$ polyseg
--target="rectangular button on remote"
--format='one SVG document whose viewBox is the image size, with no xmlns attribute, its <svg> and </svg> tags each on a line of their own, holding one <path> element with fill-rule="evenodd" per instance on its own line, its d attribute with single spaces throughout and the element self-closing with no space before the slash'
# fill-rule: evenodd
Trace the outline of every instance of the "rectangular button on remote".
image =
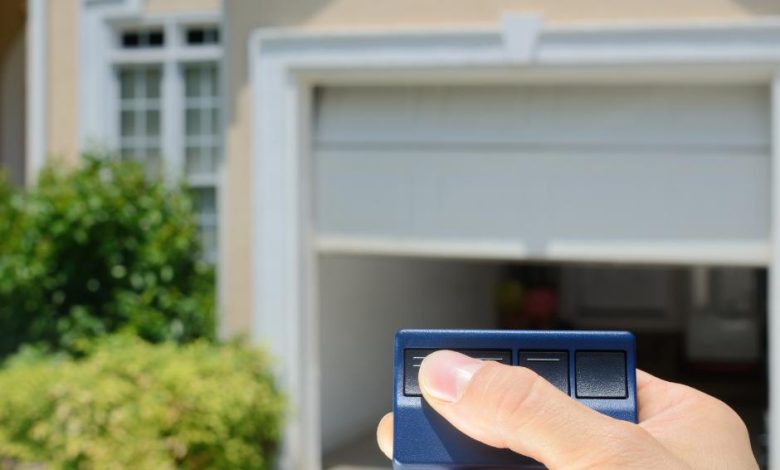
<svg viewBox="0 0 780 470">
<path fill-rule="evenodd" d="M 404 394 L 407 396 L 421 396 L 418 379 L 419 368 L 424 358 L 438 349 L 406 349 L 404 352 Z M 456 351 L 471 357 L 483 360 L 490 360 L 509 365 L 511 365 L 512 350 L 469 349 L 453 349 Z"/>
<path fill-rule="evenodd" d="M 525 351 L 521 350 L 518 354 L 518 365 L 531 369 L 564 393 L 569 394 L 569 378 L 568 355 L 568 351 Z"/>
<path fill-rule="evenodd" d="M 576 398 L 627 398 L 626 363 L 626 356 L 624 351 L 577 351 L 575 360 L 576 374 Z"/>
</svg>

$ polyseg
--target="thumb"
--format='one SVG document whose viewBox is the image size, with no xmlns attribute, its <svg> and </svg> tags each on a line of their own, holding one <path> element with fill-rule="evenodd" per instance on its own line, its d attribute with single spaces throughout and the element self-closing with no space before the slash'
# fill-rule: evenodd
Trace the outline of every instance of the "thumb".
<svg viewBox="0 0 780 470">
<path fill-rule="evenodd" d="M 509 449 L 532 458 L 551 468 L 677 468 L 679 464 L 664 448 L 639 426 L 605 416 L 572 399 L 529 369 L 482 361 L 451 351 L 436 351 L 425 358 L 419 372 L 419 381 L 424 397 L 434 409 L 463 433 L 490 446 Z"/>
</svg>

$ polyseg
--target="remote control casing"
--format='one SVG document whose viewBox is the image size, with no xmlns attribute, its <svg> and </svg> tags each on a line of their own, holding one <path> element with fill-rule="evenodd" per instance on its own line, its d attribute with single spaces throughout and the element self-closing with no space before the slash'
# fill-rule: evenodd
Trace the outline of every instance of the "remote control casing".
<svg viewBox="0 0 780 470">
<path fill-rule="evenodd" d="M 420 395 L 415 375 L 423 356 L 440 349 L 459 350 L 475 357 L 507 363 L 516 366 L 521 363 L 537 371 L 576 400 L 608 416 L 632 422 L 637 421 L 635 340 L 632 333 L 621 331 L 529 331 L 507 330 L 400 330 L 395 336 L 394 367 L 394 434 L 393 461 L 395 470 L 472 470 L 478 468 L 497 470 L 544 468 L 538 462 L 503 449 L 497 449 L 480 443 L 461 433 L 434 411 Z M 620 357 L 624 358 L 624 369 L 621 376 Z"/>
</svg>

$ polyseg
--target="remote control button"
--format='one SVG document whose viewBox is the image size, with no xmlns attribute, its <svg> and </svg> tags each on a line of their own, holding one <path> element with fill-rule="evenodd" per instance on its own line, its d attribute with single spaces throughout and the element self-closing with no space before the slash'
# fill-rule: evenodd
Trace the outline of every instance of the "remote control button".
<svg viewBox="0 0 780 470">
<path fill-rule="evenodd" d="M 569 363 L 567 351 L 524 351 L 520 350 L 518 354 L 518 365 L 525 367 L 532 370 L 563 392 L 569 395 Z"/>
<path fill-rule="evenodd" d="M 626 355 L 624 351 L 576 351 L 576 398 L 627 398 L 626 361 Z"/>
<path fill-rule="evenodd" d="M 421 392 L 419 386 L 418 376 L 421 363 L 426 356 L 438 349 L 406 349 L 404 352 L 404 395 L 409 396 L 421 396 Z M 509 365 L 512 365 L 512 354 L 511 350 L 464 349 L 463 349 L 451 349 L 471 357 L 483 360 L 490 360 Z"/>
</svg>

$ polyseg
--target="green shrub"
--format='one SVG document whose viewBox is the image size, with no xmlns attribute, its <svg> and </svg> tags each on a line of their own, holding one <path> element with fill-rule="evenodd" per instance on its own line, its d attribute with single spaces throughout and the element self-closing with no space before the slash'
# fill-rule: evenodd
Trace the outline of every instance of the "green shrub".
<svg viewBox="0 0 780 470">
<path fill-rule="evenodd" d="M 24 343 L 46 344 L 50 349 L 78 352 L 93 338 L 111 332 L 128 330 L 152 342 L 169 341 L 185 342 L 197 338 L 212 338 L 214 334 L 214 281 L 212 269 L 200 261 L 201 253 L 196 223 L 187 191 L 147 177 L 140 165 L 87 155 L 77 170 L 50 167 L 42 173 L 36 186 L 24 192 L 0 183 L 0 353 L 0 357 L 11 353 Z"/>
<path fill-rule="evenodd" d="M 235 344 L 220 346 L 201 341 L 182 346 L 171 344 L 152 345 L 128 336 L 103 339 L 87 357 L 78 359 L 24 352 L 10 359 L 0 374 L 0 462 L 43 463 L 45 468 L 74 469 L 136 468 L 141 469 L 269 469 L 280 434 L 283 402 L 273 385 L 266 356 L 260 352 Z"/>
</svg>

